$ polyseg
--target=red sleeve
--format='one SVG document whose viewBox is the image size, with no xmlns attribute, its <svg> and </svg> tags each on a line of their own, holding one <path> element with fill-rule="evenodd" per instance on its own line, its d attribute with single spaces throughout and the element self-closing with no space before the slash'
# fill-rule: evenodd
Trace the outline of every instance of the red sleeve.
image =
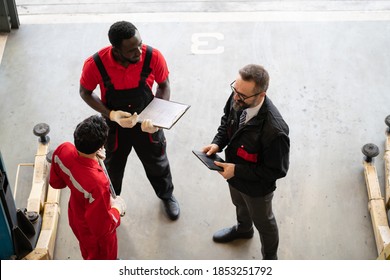
<svg viewBox="0 0 390 280">
<path fill-rule="evenodd" d="M 80 84 L 85 88 L 88 90 L 93 91 L 101 81 L 101 76 L 95 63 L 92 57 L 89 57 L 84 63 L 80 79 Z"/>
<path fill-rule="evenodd" d="M 116 209 L 112 209 L 110 205 L 110 194 L 108 188 L 102 187 L 98 187 L 93 191 L 92 196 L 95 200 L 91 203 L 87 202 L 86 206 L 85 219 L 91 232 L 96 238 L 100 238 L 112 233 L 120 224 L 120 217 L 119 213 Z M 96 184 L 108 184 L 108 180 L 97 180 Z"/>
<path fill-rule="evenodd" d="M 155 49 L 153 49 L 153 53 L 151 61 L 152 74 L 154 75 L 156 83 L 161 83 L 165 81 L 168 78 L 169 74 L 168 66 L 164 57 L 159 50 Z"/>
<path fill-rule="evenodd" d="M 53 153 L 52 157 L 52 161 L 50 169 L 50 175 L 49 182 L 50 186 L 54 188 L 55 189 L 62 189 L 66 187 L 66 182 L 62 179 L 61 175 L 60 177 L 61 172 L 57 163 L 55 163 L 55 156 L 58 156 L 58 154 L 62 148 L 62 146 L 59 146 Z"/>
</svg>

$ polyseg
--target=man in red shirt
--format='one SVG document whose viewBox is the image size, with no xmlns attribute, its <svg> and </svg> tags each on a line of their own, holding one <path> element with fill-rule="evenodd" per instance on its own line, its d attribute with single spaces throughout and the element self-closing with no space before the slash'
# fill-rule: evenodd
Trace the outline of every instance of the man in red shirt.
<svg viewBox="0 0 390 280">
<path fill-rule="evenodd" d="M 166 141 L 163 130 L 153 126 L 150 120 L 143 121 L 142 124 L 137 124 L 138 115 L 154 97 L 152 87 L 155 81 L 157 85 L 155 97 L 169 100 L 170 96 L 169 71 L 164 57 L 158 50 L 143 44 L 139 31 L 131 22 L 121 21 L 113 24 L 110 28 L 108 35 L 111 45 L 102 49 L 85 61 L 80 80 L 80 94 L 83 100 L 91 107 L 106 117 L 110 129 L 106 146 L 107 156 L 105 163 L 115 190 L 118 195 L 121 193 L 123 176 L 128 156 L 133 147 L 144 167 L 147 176 L 157 196 L 162 200 L 166 213 L 171 220 L 176 220 L 179 216 L 180 209 L 177 201 L 173 195 L 174 188 L 169 163 L 166 152 Z M 100 97 L 93 92 L 99 84 L 100 90 Z"/>
<path fill-rule="evenodd" d="M 68 186 L 71 192 L 68 207 L 69 224 L 78 240 L 83 259 L 106 260 L 113 260 L 117 259 L 118 247 L 116 229 L 120 224 L 120 215 L 126 211 L 126 205 L 122 198 L 118 196 L 114 199 L 111 196 L 109 188 L 109 182 L 102 168 L 98 163 L 97 154 L 106 141 L 108 133 L 108 127 L 104 119 L 99 116 L 92 116 L 79 123 L 74 132 L 74 145 L 68 142 L 61 144 L 54 152 L 52 158 L 52 163 L 50 171 L 50 185 L 56 189 L 61 189 Z"/>
</svg>

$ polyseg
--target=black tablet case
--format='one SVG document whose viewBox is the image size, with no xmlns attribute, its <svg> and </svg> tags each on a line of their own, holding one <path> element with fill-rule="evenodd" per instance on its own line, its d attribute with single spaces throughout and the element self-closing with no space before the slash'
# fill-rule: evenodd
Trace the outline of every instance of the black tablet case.
<svg viewBox="0 0 390 280">
<path fill-rule="evenodd" d="M 210 156 L 207 156 L 206 153 L 200 152 L 202 151 L 197 151 L 193 150 L 192 152 L 206 165 L 209 169 L 219 171 L 223 171 L 223 168 L 220 167 L 214 164 L 214 161 L 223 162 L 225 161 L 220 157 L 218 155 L 214 154 Z"/>
</svg>

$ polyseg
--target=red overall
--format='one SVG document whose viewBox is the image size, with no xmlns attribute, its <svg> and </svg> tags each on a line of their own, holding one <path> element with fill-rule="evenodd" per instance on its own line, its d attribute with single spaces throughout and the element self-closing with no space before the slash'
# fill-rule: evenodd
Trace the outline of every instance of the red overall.
<svg viewBox="0 0 390 280">
<path fill-rule="evenodd" d="M 120 216 L 118 210 L 110 207 L 110 198 L 109 183 L 101 167 L 95 160 L 79 156 L 78 152 L 72 143 L 63 143 L 53 152 L 52 163 L 50 173 L 50 185 L 56 189 L 61 189 L 68 186 L 71 191 L 68 208 L 69 224 L 78 240 L 83 259 L 106 260 L 112 260 L 117 259 L 118 246 L 116 233 L 116 229 L 120 223 Z"/>
</svg>

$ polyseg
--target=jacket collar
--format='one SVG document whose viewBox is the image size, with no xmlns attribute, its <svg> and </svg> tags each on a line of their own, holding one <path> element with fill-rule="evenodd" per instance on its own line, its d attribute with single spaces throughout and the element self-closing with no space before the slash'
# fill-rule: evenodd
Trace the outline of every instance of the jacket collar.
<svg viewBox="0 0 390 280">
<path fill-rule="evenodd" d="M 248 121 L 246 125 L 257 125 L 264 120 L 268 111 L 269 107 L 270 100 L 265 95 L 264 101 L 262 105 L 259 110 L 258 114 Z"/>
</svg>

